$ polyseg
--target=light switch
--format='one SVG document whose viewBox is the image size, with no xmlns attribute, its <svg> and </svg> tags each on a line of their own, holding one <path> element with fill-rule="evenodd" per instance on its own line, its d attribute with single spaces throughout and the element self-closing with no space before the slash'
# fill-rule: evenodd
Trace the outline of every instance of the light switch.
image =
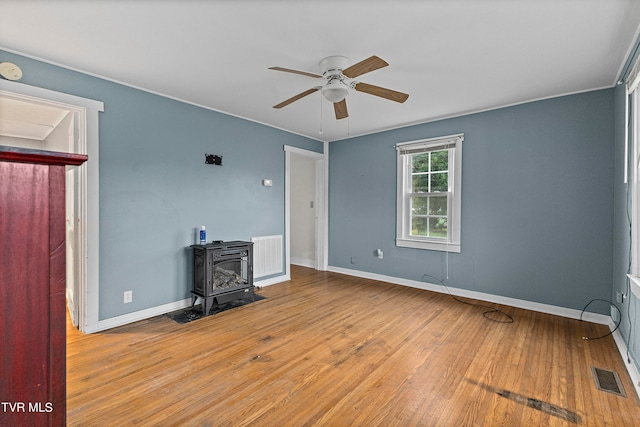
<svg viewBox="0 0 640 427">
<path fill-rule="evenodd" d="M 271 179 L 263 179 L 262 181 L 262 185 L 266 187 L 271 187 L 273 184 Z"/>
</svg>

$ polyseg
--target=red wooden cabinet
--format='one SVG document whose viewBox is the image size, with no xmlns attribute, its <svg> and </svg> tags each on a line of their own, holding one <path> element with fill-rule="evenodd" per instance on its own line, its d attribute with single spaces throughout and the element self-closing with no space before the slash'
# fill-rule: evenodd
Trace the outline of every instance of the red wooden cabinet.
<svg viewBox="0 0 640 427">
<path fill-rule="evenodd" d="M 88 159 L 85 155 L 80 155 L 0 146 L 0 345 L 0 426 L 64 426 L 66 419 L 66 311 L 65 292 L 66 258 L 65 235 L 65 165 L 80 165 Z"/>
</svg>

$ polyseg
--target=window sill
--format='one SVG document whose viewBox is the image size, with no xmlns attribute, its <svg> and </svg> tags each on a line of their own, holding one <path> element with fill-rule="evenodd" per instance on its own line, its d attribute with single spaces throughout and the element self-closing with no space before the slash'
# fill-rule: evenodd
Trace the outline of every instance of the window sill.
<svg viewBox="0 0 640 427">
<path fill-rule="evenodd" d="M 459 253 L 461 252 L 461 245 L 458 243 L 442 243 L 429 241 L 402 239 L 397 238 L 396 241 L 396 246 L 401 247 L 413 248 L 418 249 L 433 250 L 446 252 Z"/>
<path fill-rule="evenodd" d="M 627 275 L 630 280 L 630 286 L 631 290 L 638 299 L 640 299 L 640 277 L 633 275 L 629 274 Z"/>
</svg>

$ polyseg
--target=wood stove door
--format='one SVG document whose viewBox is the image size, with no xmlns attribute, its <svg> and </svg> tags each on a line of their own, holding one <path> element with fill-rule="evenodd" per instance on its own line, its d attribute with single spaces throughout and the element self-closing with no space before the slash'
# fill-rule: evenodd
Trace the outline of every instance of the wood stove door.
<svg viewBox="0 0 640 427">
<path fill-rule="evenodd" d="M 219 260 L 214 263 L 213 270 L 210 293 L 222 293 L 245 287 L 247 283 L 247 261 L 246 257 L 242 258 L 237 258 L 223 260 Z"/>
</svg>

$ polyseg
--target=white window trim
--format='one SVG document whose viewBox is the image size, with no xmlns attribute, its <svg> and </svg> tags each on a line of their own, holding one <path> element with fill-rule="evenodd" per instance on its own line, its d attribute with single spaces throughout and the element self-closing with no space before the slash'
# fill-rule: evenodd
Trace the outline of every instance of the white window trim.
<svg viewBox="0 0 640 427">
<path fill-rule="evenodd" d="M 636 295 L 640 295 L 640 249 L 638 243 L 640 240 L 640 228 L 639 224 L 640 212 L 640 129 L 638 129 L 639 101 L 637 76 L 636 81 L 632 86 L 627 88 L 627 93 L 632 97 L 631 136 L 631 154 L 632 158 L 631 165 L 631 182 L 627 184 L 631 186 L 629 190 L 631 199 L 631 218 L 630 222 L 631 232 L 631 242 L 632 246 L 631 253 L 630 279 L 630 288 Z M 628 159 L 625 159 L 625 172 L 629 166 Z M 625 142 L 628 147 L 628 141 Z"/>
<path fill-rule="evenodd" d="M 403 247 L 461 253 L 461 198 L 462 164 L 462 143 L 464 139 L 464 133 L 415 141 L 403 142 L 396 144 L 397 156 L 397 205 L 396 228 L 396 246 Z M 449 240 L 447 241 L 409 236 L 408 230 L 410 219 L 404 190 L 407 186 L 407 175 L 405 165 L 406 157 L 401 154 L 401 150 L 411 147 L 412 149 L 429 148 L 451 144 L 455 145 L 452 152 L 453 160 L 449 166 L 449 192 L 453 194 L 450 207 Z"/>
</svg>

